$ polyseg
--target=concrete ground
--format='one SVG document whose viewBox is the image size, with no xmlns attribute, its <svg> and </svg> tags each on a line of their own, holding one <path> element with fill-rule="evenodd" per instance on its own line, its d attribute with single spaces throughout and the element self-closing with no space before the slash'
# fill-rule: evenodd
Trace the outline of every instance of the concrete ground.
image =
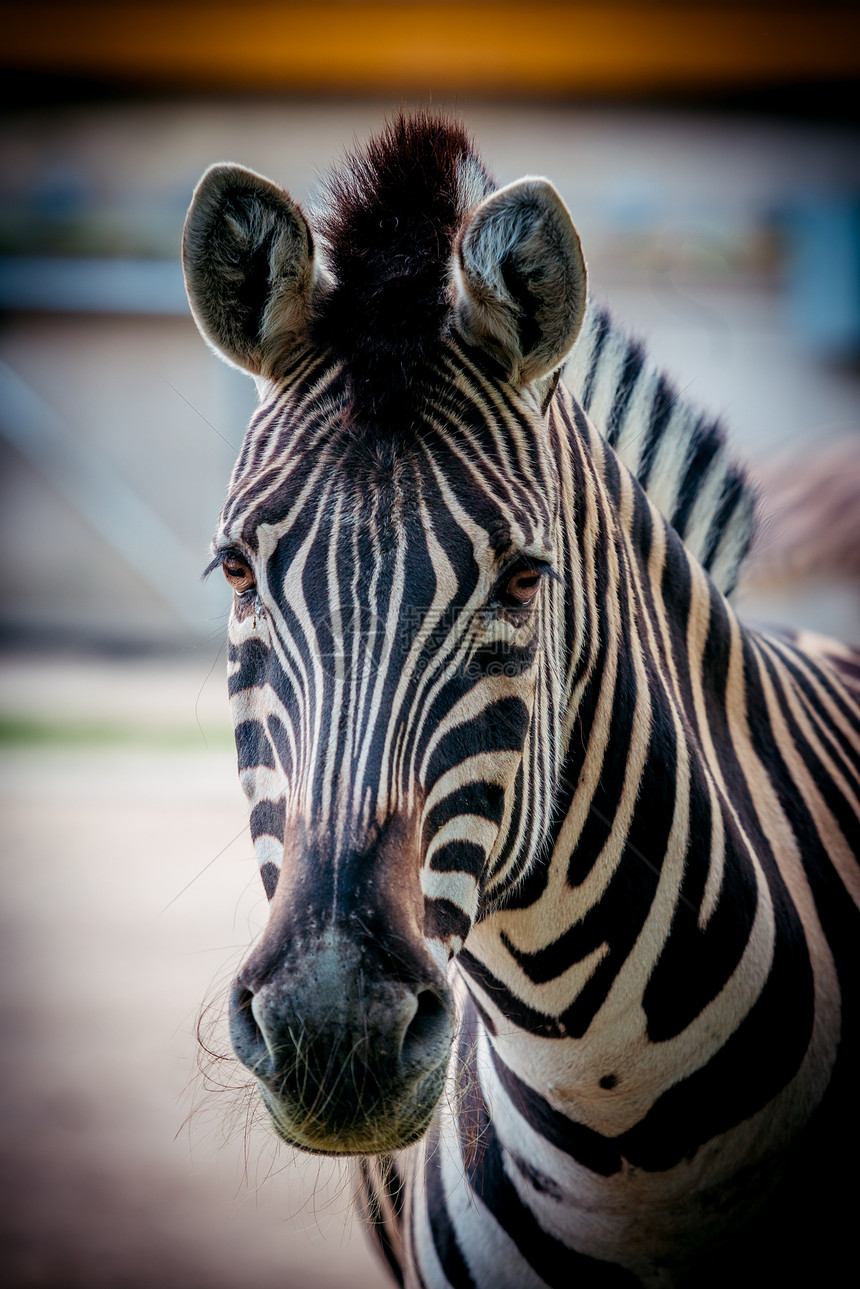
<svg viewBox="0 0 860 1289">
<path fill-rule="evenodd" d="M 221 1020 L 226 984 L 264 917 L 264 901 L 252 856 L 227 724 L 222 660 L 207 683 L 208 660 L 198 665 L 7 662 L 0 670 L 0 706 L 6 735 L 0 753 L 0 792 L 3 877 L 0 900 L 0 1007 L 3 1041 L 0 1059 L 0 1195 L 2 1284 L 70 1289 L 233 1289 L 379 1287 L 388 1282 L 352 1213 L 347 1168 L 293 1155 L 256 1122 L 257 1110 L 233 1061 L 201 1060 L 195 1029 L 204 1005 L 203 1030 L 216 1050 L 228 1050 Z"/>
</svg>

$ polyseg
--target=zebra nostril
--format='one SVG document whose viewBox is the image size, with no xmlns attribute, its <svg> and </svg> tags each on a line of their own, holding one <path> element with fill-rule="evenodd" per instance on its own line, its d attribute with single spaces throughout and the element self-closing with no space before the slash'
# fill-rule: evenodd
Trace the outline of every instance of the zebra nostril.
<svg viewBox="0 0 860 1289">
<path fill-rule="evenodd" d="M 229 1013 L 230 1017 L 229 1029 L 231 1042 L 235 1055 L 243 1064 L 254 1072 L 262 1072 L 261 1067 L 270 1053 L 264 1037 L 253 1011 L 253 993 L 242 985 L 236 982 L 231 993 Z"/>
<path fill-rule="evenodd" d="M 447 1058 L 453 1035 L 453 1023 L 450 1009 L 437 991 L 431 988 L 423 988 L 418 991 L 416 1009 L 404 1032 L 401 1048 L 401 1060 L 404 1066 L 425 1072 Z"/>
</svg>

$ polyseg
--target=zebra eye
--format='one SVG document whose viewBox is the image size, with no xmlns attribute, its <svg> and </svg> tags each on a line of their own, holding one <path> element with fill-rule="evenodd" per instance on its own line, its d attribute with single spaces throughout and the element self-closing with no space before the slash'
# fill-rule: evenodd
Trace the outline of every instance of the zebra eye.
<svg viewBox="0 0 860 1289">
<path fill-rule="evenodd" d="M 540 580 L 540 574 L 532 569 L 522 569 L 511 576 L 504 585 L 502 596 L 502 601 L 512 605 L 529 605 L 536 596 Z"/>
<path fill-rule="evenodd" d="M 239 594 L 244 594 L 256 585 L 256 580 L 252 570 L 244 560 L 231 554 L 223 560 L 222 567 L 226 579 L 235 592 Z"/>
</svg>

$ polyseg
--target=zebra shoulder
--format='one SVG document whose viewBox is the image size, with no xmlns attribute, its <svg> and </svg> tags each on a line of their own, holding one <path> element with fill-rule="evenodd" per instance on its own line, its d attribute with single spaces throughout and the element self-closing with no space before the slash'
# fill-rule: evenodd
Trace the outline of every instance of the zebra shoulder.
<svg viewBox="0 0 860 1289">
<path fill-rule="evenodd" d="M 669 378 L 649 359 L 643 345 L 615 322 L 608 310 L 589 300 L 583 328 L 565 366 L 565 382 L 593 423 L 674 528 L 723 593 L 730 596 L 737 584 L 757 528 L 757 492 L 745 470 L 733 457 L 722 425 L 681 398 Z"/>
</svg>

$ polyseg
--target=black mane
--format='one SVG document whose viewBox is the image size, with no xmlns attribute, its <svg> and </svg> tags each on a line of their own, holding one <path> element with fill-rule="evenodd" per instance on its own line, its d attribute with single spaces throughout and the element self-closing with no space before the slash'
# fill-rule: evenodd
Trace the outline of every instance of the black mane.
<svg viewBox="0 0 860 1289">
<path fill-rule="evenodd" d="M 386 420 L 409 413 L 410 391 L 430 350 L 444 332 L 449 311 L 449 266 L 459 225 L 467 207 L 495 188 L 461 123 L 425 112 L 407 117 L 401 114 L 326 179 L 322 210 L 315 222 L 325 247 L 325 260 L 336 281 L 321 310 L 317 325 L 318 337 L 345 361 L 350 377 L 353 407 L 356 417 Z"/>
</svg>

